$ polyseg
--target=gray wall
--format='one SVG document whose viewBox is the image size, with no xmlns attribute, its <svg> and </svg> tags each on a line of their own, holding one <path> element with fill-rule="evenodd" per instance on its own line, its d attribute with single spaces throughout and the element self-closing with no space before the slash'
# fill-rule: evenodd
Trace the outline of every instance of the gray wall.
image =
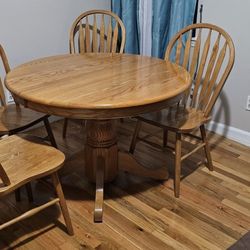
<svg viewBox="0 0 250 250">
<path fill-rule="evenodd" d="M 110 9 L 110 0 L 0 0 L 0 42 L 4 47 L 8 55 L 12 67 L 34 58 L 42 57 L 62 53 L 68 53 L 68 44 L 69 30 L 75 18 L 81 13 L 90 9 Z"/>
<path fill-rule="evenodd" d="M 110 9 L 110 0 L 0 0 L 0 43 L 4 46 L 9 57 L 10 63 L 12 67 L 31 59 L 50 55 L 68 52 L 68 35 L 70 27 L 74 19 L 82 12 L 89 9 Z M 250 17 L 249 13 L 250 7 L 250 0 L 244 0 L 238 1 L 232 0 L 200 0 L 204 5 L 203 21 L 216 24 L 224 28 L 232 37 L 234 41 L 236 49 L 236 59 L 234 68 L 227 82 L 221 97 L 222 106 L 218 101 L 217 110 L 214 114 L 214 119 L 219 122 L 250 132 L 250 111 L 245 110 L 247 95 L 250 95 L 250 65 L 249 61 L 250 55 L 250 34 L 249 36 Z"/>
<path fill-rule="evenodd" d="M 236 58 L 234 67 L 229 78 L 226 83 L 221 99 L 222 105 L 217 105 L 217 109 L 220 112 L 214 113 L 214 119 L 218 122 L 224 123 L 233 127 L 250 132 L 250 111 L 245 110 L 247 98 L 250 93 L 250 31 L 250 16 L 249 12 L 250 8 L 250 0 L 244 0 L 239 1 L 231 0 L 200 0 L 200 2 L 204 4 L 203 21 L 215 24 L 225 29 L 231 36 L 234 42 L 236 51 Z"/>
</svg>

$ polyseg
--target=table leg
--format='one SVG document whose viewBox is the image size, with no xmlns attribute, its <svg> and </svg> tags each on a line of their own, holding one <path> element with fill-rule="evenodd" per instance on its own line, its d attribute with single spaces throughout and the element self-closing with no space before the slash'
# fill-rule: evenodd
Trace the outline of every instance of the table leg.
<svg viewBox="0 0 250 250">
<path fill-rule="evenodd" d="M 85 148 L 85 163 L 86 161 L 85 173 L 88 179 L 93 182 L 96 182 L 96 197 L 94 219 L 95 222 L 102 222 L 103 200 L 103 190 L 104 182 L 108 182 L 113 180 L 116 176 L 118 172 L 118 153 L 116 131 L 116 121 L 112 120 L 91 120 L 87 122 L 86 128 L 87 130 L 87 138 Z"/>
<path fill-rule="evenodd" d="M 136 175 L 153 178 L 159 180 L 166 180 L 168 177 L 168 172 L 166 167 L 158 169 L 148 169 L 143 166 L 136 160 L 132 154 L 120 151 L 118 155 L 116 128 L 116 121 L 112 120 L 89 120 L 86 125 L 87 133 L 87 138 L 85 148 L 85 174 L 89 180 L 96 183 L 96 195 L 95 199 L 94 222 L 102 222 L 103 208 L 104 183 L 112 181 L 118 173 L 118 159 L 119 161 L 119 169 Z"/>
</svg>

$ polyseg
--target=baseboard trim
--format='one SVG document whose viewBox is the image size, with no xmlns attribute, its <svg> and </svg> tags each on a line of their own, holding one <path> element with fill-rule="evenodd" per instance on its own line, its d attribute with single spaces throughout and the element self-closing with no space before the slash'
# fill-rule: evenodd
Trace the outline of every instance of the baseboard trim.
<svg viewBox="0 0 250 250">
<path fill-rule="evenodd" d="M 224 124 L 220 123 L 217 123 L 213 121 L 212 121 L 207 125 L 207 129 L 225 137 L 238 142 L 245 145 L 250 147 L 250 132 L 245 131 L 234 127 L 228 126 Z"/>
</svg>

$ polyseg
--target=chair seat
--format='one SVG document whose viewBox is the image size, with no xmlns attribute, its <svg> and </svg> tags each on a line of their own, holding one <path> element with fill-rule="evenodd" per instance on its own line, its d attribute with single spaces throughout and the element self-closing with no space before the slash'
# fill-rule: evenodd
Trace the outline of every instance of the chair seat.
<svg viewBox="0 0 250 250">
<path fill-rule="evenodd" d="M 34 111 L 30 109 L 15 105 L 16 104 L 12 104 L 4 107 L 0 107 L 0 118 L 1 116 L 0 125 L 0 135 L 6 134 L 9 132 L 15 131 L 17 129 L 23 130 L 25 127 L 29 127 L 30 124 L 42 121 L 47 115 L 44 114 L 39 112 Z"/>
<path fill-rule="evenodd" d="M 159 127 L 165 128 L 176 132 L 187 132 L 187 133 L 207 122 L 210 120 L 210 117 L 205 117 L 203 112 L 199 110 L 193 108 L 175 107 L 171 107 L 160 111 L 150 113 L 137 117 L 140 120 L 150 123 Z"/>
<path fill-rule="evenodd" d="M 46 176 L 58 170 L 62 165 L 64 163 L 65 157 L 63 153 L 51 146 L 47 144 L 40 138 L 32 136 L 24 135 L 13 135 L 8 137 L 1 139 L 0 142 L 0 162 L 10 180 L 11 184 L 12 185 L 4 186 L 0 178 L 0 197 L 12 191 L 34 179 Z"/>
</svg>

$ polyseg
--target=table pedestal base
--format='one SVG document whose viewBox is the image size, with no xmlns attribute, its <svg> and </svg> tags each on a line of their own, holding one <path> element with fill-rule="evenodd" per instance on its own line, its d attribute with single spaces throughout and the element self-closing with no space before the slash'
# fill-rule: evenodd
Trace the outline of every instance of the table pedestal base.
<svg viewBox="0 0 250 250">
<path fill-rule="evenodd" d="M 96 194 L 95 205 L 94 218 L 95 222 L 102 222 L 103 200 L 103 190 L 104 182 L 108 182 L 113 180 L 116 176 L 118 172 L 118 153 L 116 132 L 115 125 L 115 121 L 111 120 L 104 120 L 98 121 L 92 120 L 87 122 L 87 137 L 85 149 L 85 155 L 86 165 L 85 172 L 88 179 L 93 182 L 96 182 Z"/>
<path fill-rule="evenodd" d="M 87 122 L 87 138 L 85 148 L 85 173 L 88 179 L 93 182 L 96 182 L 96 191 L 94 215 L 94 222 L 102 222 L 103 208 L 103 201 L 104 183 L 112 181 L 118 175 L 118 169 L 137 175 L 151 178 L 159 180 L 166 180 L 168 177 L 168 173 L 166 169 L 148 169 L 144 167 L 134 159 L 133 155 L 132 155 L 127 152 L 118 152 L 117 142 L 116 127 L 115 125 L 116 121 L 112 120 L 91 120 Z"/>
</svg>

